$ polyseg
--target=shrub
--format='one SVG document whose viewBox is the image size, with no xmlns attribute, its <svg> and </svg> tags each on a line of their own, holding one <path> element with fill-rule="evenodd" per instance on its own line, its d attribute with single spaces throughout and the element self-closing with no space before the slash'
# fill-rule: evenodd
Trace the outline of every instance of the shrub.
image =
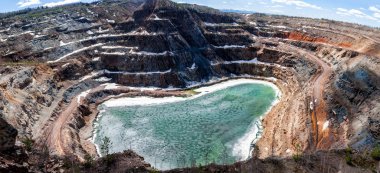
<svg viewBox="0 0 380 173">
<path fill-rule="evenodd" d="M 293 156 L 293 160 L 296 162 L 300 161 L 301 159 L 302 148 L 300 144 L 296 144 L 295 148 L 296 150 L 296 152 Z"/>
<path fill-rule="evenodd" d="M 352 156 L 350 155 L 346 155 L 345 158 L 346 163 L 349 165 L 353 165 L 352 160 Z"/>
<path fill-rule="evenodd" d="M 292 156 L 294 161 L 297 162 L 301 160 L 301 156 L 299 154 L 295 154 Z"/>
<path fill-rule="evenodd" d="M 93 165 L 93 161 L 94 161 L 92 156 L 90 154 L 86 154 L 84 157 L 85 161 L 84 166 L 88 168 L 92 166 Z"/>
<path fill-rule="evenodd" d="M 25 147 L 26 150 L 30 152 L 32 149 L 33 143 L 34 145 L 34 140 L 33 140 L 30 138 L 25 138 L 21 141 Z"/>
<path fill-rule="evenodd" d="M 116 159 L 115 155 L 111 154 L 109 154 L 105 156 L 104 159 L 105 163 L 108 165 L 110 165 L 115 162 Z"/>
<path fill-rule="evenodd" d="M 372 150 L 371 154 L 371 157 L 375 160 L 380 161 L 380 145 L 378 145 Z"/>
<path fill-rule="evenodd" d="M 348 165 L 353 165 L 353 164 L 352 160 L 353 162 L 352 155 L 352 150 L 349 146 L 347 149 L 346 147 L 345 154 L 346 152 L 345 160 Z"/>
</svg>

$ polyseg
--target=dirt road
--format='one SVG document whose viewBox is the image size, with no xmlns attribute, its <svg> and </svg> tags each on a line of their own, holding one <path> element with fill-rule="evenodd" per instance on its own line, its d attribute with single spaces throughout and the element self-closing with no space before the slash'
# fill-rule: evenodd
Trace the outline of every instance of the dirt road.
<svg viewBox="0 0 380 173">
<path fill-rule="evenodd" d="M 50 146 L 50 151 L 53 152 L 58 155 L 62 155 L 61 156 L 65 154 L 64 150 L 62 146 L 62 140 L 61 136 L 63 135 L 62 132 L 62 131 L 68 120 L 69 120 L 73 117 L 71 117 L 78 106 L 79 106 L 76 99 L 73 99 L 67 108 L 61 113 L 60 114 L 57 120 L 52 124 L 52 128 L 48 136 L 48 146 Z"/>
<path fill-rule="evenodd" d="M 323 101 L 323 93 L 324 87 L 327 82 L 329 77 L 332 73 L 332 68 L 326 63 L 318 57 L 311 53 L 302 49 L 289 45 L 282 45 L 289 49 L 293 50 L 293 51 L 305 56 L 307 58 L 313 62 L 313 63 L 318 64 L 318 66 L 322 67 L 322 73 L 317 77 L 313 83 L 313 91 L 315 99 L 319 100 Z"/>
<path fill-rule="evenodd" d="M 322 142 L 326 136 L 325 133 L 325 129 L 323 129 L 323 126 L 327 121 L 326 103 L 325 103 L 323 98 L 324 96 L 324 90 L 327 85 L 329 78 L 333 72 L 331 67 L 326 63 L 318 57 L 311 53 L 307 51 L 296 47 L 291 45 L 283 44 L 281 46 L 286 49 L 290 50 L 304 56 L 311 61 L 321 67 L 321 72 L 314 80 L 312 84 L 313 88 L 312 94 L 314 99 L 313 100 L 314 109 L 312 113 L 312 121 L 313 125 L 315 146 L 319 149 L 319 146 L 324 144 Z"/>
</svg>

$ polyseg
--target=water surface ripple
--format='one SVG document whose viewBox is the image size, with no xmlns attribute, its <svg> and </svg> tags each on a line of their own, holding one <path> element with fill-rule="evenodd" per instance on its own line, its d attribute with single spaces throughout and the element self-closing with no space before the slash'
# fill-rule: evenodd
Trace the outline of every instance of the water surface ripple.
<svg viewBox="0 0 380 173">
<path fill-rule="evenodd" d="M 147 162 L 159 169 L 169 169 L 194 165 L 202 165 L 210 163 L 216 163 L 220 164 L 231 163 L 247 158 L 249 153 L 249 144 L 253 139 L 257 130 L 254 123 L 269 109 L 276 98 L 276 91 L 271 87 L 266 85 L 249 83 L 233 86 L 197 97 L 193 99 L 188 99 L 169 103 L 146 105 L 138 105 L 114 107 L 108 107 L 104 105 L 100 107 L 102 115 L 97 122 L 95 143 L 100 144 L 102 138 L 106 136 L 112 140 L 111 152 L 118 152 L 128 149 L 132 149 L 140 155 L 144 157 Z"/>
</svg>

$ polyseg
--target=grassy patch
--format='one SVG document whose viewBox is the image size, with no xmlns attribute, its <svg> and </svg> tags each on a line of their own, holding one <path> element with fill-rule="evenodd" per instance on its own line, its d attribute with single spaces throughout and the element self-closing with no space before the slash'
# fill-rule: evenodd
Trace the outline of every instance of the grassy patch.
<svg viewBox="0 0 380 173">
<path fill-rule="evenodd" d="M 10 62 L 11 61 L 5 62 L 1 62 L 1 66 L 37 66 L 43 63 L 35 61 L 30 61 L 24 60 L 26 61 Z"/>
</svg>

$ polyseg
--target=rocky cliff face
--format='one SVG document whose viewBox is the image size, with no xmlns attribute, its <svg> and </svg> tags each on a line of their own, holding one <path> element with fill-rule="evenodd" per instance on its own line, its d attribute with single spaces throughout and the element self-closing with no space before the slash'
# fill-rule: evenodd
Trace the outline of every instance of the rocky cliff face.
<svg viewBox="0 0 380 173">
<path fill-rule="evenodd" d="M 15 144 L 15 140 L 17 135 L 17 130 L 5 121 L 4 119 L 0 118 L 0 135 L 1 133 L 0 142 L 0 150 L 3 151 L 8 150 L 13 148 Z"/>
<path fill-rule="evenodd" d="M 86 153 L 94 154 L 94 146 L 87 141 L 90 135 L 91 123 L 96 115 L 96 107 L 102 100 L 122 94 L 129 96 L 147 95 L 156 96 L 184 94 L 164 90 L 168 88 L 184 89 L 214 80 L 238 77 L 249 77 L 271 81 L 278 85 L 284 94 L 281 100 L 265 118 L 263 124 L 265 128 L 262 139 L 257 143 L 255 156 L 261 159 L 275 156 L 284 158 L 292 156 L 300 151 L 312 154 L 317 150 L 342 149 L 351 147 L 358 151 L 369 150 L 379 141 L 379 82 L 380 30 L 357 25 L 332 21 L 257 14 L 230 14 L 206 7 L 186 4 L 179 4 L 166 0 L 108 0 L 89 4 L 76 4 L 59 7 L 21 12 L 1 18 L 0 34 L 0 113 L 4 115 L 0 122 L 0 146 L 7 147 L 13 146 L 16 140 L 33 139 L 38 150 L 48 149 L 52 156 L 76 156 L 82 162 Z M 162 88 L 164 91 L 150 92 L 140 92 L 127 88 L 152 86 Z M 116 82 L 120 87 L 106 87 Z"/>
</svg>

